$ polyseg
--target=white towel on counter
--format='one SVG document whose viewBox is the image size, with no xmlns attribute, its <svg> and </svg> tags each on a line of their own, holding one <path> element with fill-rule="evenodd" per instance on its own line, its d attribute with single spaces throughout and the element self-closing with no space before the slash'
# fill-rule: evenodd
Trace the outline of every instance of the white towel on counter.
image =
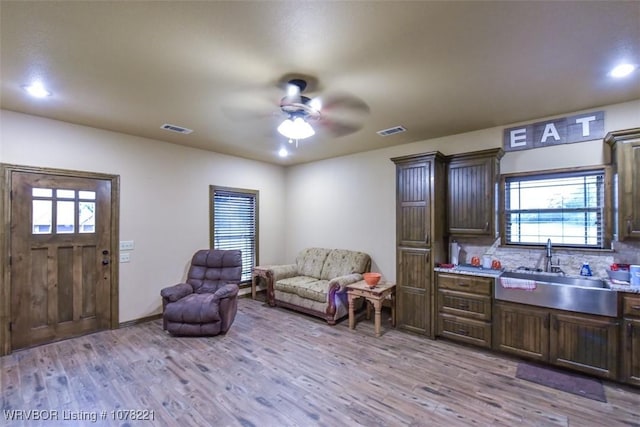
<svg viewBox="0 0 640 427">
<path fill-rule="evenodd" d="M 500 282 L 502 287 L 508 289 L 520 289 L 527 290 L 531 291 L 536 289 L 536 282 L 533 280 L 513 278 L 506 278 L 500 277 Z"/>
</svg>

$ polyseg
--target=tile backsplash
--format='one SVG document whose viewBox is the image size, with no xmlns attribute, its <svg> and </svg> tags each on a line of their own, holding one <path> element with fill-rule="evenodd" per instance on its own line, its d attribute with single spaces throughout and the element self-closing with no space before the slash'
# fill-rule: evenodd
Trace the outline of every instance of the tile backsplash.
<svg viewBox="0 0 640 427">
<path fill-rule="evenodd" d="M 614 242 L 612 251 L 585 251 L 560 248 L 553 247 L 552 260 L 554 265 L 560 263 L 560 268 L 568 275 L 578 275 L 584 262 L 588 262 L 592 270 L 594 276 L 607 277 L 606 271 L 613 262 L 640 265 L 640 242 Z M 524 267 L 544 269 L 546 260 L 546 250 L 542 248 L 528 248 L 506 247 L 499 246 L 500 240 L 498 239 L 494 242 L 484 242 L 479 239 L 461 239 L 456 241 L 461 246 L 460 263 L 469 263 L 473 256 L 481 257 L 486 254 L 491 255 L 493 259 L 499 260 L 505 269 L 515 269 L 519 267 Z"/>
</svg>

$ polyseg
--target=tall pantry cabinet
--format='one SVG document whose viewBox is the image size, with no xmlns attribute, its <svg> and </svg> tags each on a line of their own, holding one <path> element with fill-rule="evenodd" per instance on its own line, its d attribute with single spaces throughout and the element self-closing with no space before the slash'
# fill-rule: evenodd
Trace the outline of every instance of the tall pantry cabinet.
<svg viewBox="0 0 640 427">
<path fill-rule="evenodd" d="M 434 266 L 438 263 L 446 262 L 446 170 L 445 157 L 438 152 L 406 156 L 391 159 L 396 165 L 396 241 L 397 249 L 396 262 L 396 294 L 397 300 L 396 321 L 399 328 L 433 338 L 435 326 L 435 300 L 434 287 L 435 279 Z"/>
</svg>

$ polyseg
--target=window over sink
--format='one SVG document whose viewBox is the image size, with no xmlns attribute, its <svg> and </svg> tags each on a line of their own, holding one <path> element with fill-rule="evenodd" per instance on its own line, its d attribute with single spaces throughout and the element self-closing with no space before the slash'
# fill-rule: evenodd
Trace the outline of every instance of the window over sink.
<svg viewBox="0 0 640 427">
<path fill-rule="evenodd" d="M 555 246 L 602 249 L 610 246 L 609 212 L 605 210 L 605 201 L 610 199 L 610 190 L 608 169 L 603 167 L 598 169 L 562 171 L 552 171 L 522 174 L 504 175 L 501 180 L 503 203 L 503 243 L 510 245 L 544 245 L 550 238 Z"/>
</svg>

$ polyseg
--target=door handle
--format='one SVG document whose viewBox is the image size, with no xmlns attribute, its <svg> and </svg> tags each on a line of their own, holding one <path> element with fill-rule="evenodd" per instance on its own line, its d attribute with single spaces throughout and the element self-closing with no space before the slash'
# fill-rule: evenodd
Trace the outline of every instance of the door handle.
<svg viewBox="0 0 640 427">
<path fill-rule="evenodd" d="M 103 259 L 102 262 L 103 265 L 107 265 L 111 262 L 107 259 Z"/>
</svg>

